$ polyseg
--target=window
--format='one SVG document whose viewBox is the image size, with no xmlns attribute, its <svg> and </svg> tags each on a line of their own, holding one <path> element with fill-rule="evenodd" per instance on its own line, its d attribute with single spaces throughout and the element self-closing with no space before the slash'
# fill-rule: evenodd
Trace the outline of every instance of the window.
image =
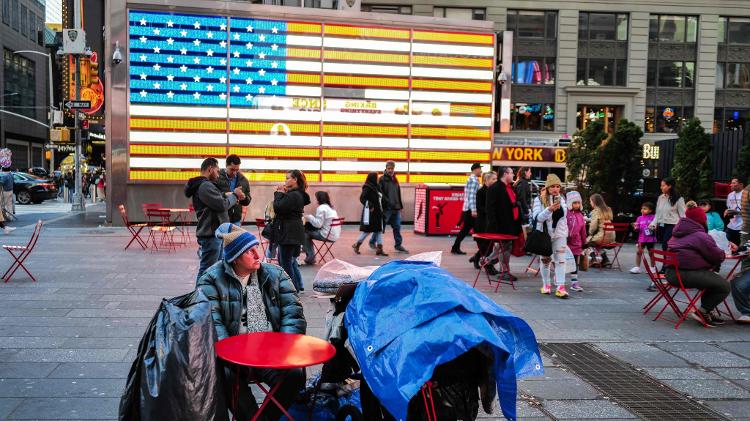
<svg viewBox="0 0 750 421">
<path fill-rule="evenodd" d="M 594 57 L 587 57 L 579 55 L 577 71 L 577 85 L 602 86 L 626 86 L 626 79 L 627 61 L 624 54 L 618 54 L 618 48 L 624 49 L 628 34 L 628 14 L 589 13 L 582 11 L 579 15 L 579 43 L 592 47 L 579 49 L 579 54 L 585 54 L 593 49 L 597 50 Z M 612 42 L 611 47 L 602 49 L 602 42 Z"/>
<path fill-rule="evenodd" d="M 40 17 L 37 17 L 36 30 L 37 37 L 37 41 L 38 45 L 43 46 L 45 45 L 45 27 L 44 23 Z"/>
<path fill-rule="evenodd" d="M 750 18 L 721 18 L 725 20 L 726 32 L 724 42 L 728 42 L 730 44 L 750 44 Z M 721 36 L 719 38 L 721 43 L 722 38 Z"/>
<path fill-rule="evenodd" d="M 579 40 L 585 40 L 626 41 L 628 37 L 628 14 L 622 14 L 590 13 L 584 12 L 579 13 Z"/>
<path fill-rule="evenodd" d="M 718 31 L 717 29 L 718 35 L 718 39 L 719 43 L 726 43 L 727 41 L 727 28 L 728 18 L 726 17 L 720 17 L 718 23 Z"/>
<path fill-rule="evenodd" d="M 579 59 L 577 71 L 577 85 L 600 86 L 625 86 L 626 83 L 625 76 L 627 64 L 626 60 L 604 59 Z"/>
<path fill-rule="evenodd" d="M 647 86 L 652 87 L 691 88 L 694 86 L 695 67 L 695 62 L 671 61 L 649 60 L 647 72 Z"/>
<path fill-rule="evenodd" d="M 412 15 L 412 6 L 391 5 L 371 4 L 362 4 L 361 9 L 364 12 L 384 13 L 389 14 L 393 14 Z"/>
<path fill-rule="evenodd" d="M 720 131 L 741 130 L 747 131 L 750 130 L 750 109 L 726 108 L 715 108 L 714 123 L 713 129 L 715 133 Z"/>
<path fill-rule="evenodd" d="M 19 22 L 18 18 L 19 14 L 19 1 L 17 0 L 12 0 L 11 21 L 11 25 L 17 32 L 19 29 Z"/>
<path fill-rule="evenodd" d="M 545 58 L 517 57 L 513 64 L 512 73 L 512 81 L 516 84 L 530 84 L 534 85 L 547 84 L 554 84 L 555 80 L 556 63 L 554 58 Z"/>
<path fill-rule="evenodd" d="M 486 20 L 486 13 L 485 9 L 479 8 L 462 8 L 440 7 L 433 7 L 433 16 L 436 17 L 457 19 L 466 20 Z"/>
<path fill-rule="evenodd" d="M 533 11 L 519 10 L 508 10 L 507 21 L 508 30 L 513 31 L 517 39 L 556 39 L 556 26 L 557 16 L 556 12 Z"/>
<path fill-rule="evenodd" d="M 693 107 L 664 105 L 646 106 L 645 124 L 646 132 L 651 133 L 678 133 L 686 122 L 693 117 Z"/>
<path fill-rule="evenodd" d="M 29 39 L 36 43 L 37 39 L 36 16 L 31 12 L 33 11 L 29 10 L 28 17 L 28 35 Z"/>
<path fill-rule="evenodd" d="M 338 4 L 337 0 L 305 0 L 305 7 L 315 8 L 330 9 L 338 9 Z"/>
<path fill-rule="evenodd" d="M 552 131 L 554 127 L 554 109 L 552 104 L 535 104 L 515 103 L 511 109 L 511 130 Z"/>
<path fill-rule="evenodd" d="M 750 63 L 726 63 L 726 88 L 750 89 Z"/>
<path fill-rule="evenodd" d="M 689 16 L 657 15 L 652 15 L 650 19 L 649 32 L 649 41 L 654 42 L 681 43 L 687 42 L 692 43 L 696 42 L 697 37 L 698 23 L 697 17 Z"/>
<path fill-rule="evenodd" d="M 21 5 L 20 10 L 20 33 L 24 36 L 26 36 L 28 32 L 27 17 L 27 8 L 23 5 Z"/>
<path fill-rule="evenodd" d="M 11 11 L 10 0 L 2 0 L 2 22 L 7 25 L 10 25 L 10 19 Z"/>
<path fill-rule="evenodd" d="M 3 52 L 4 80 L 3 93 L 6 110 L 33 118 L 35 117 L 35 102 L 36 98 L 35 85 L 35 62 L 4 48 Z"/>
<path fill-rule="evenodd" d="M 526 54 L 526 47 L 521 39 L 541 39 L 554 40 L 556 36 L 556 14 L 552 12 L 530 11 L 520 11 L 508 10 L 508 30 L 514 31 L 515 35 L 514 40 L 514 59 L 512 69 L 512 80 L 514 84 L 533 85 L 554 85 L 556 75 L 556 59 L 551 48 L 535 50 L 535 54 Z M 539 52 L 543 53 L 540 57 Z"/>
</svg>

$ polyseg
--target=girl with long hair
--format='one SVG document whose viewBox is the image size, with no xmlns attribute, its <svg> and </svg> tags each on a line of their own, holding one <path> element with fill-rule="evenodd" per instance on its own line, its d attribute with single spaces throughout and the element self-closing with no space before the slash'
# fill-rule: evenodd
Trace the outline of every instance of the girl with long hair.
<svg viewBox="0 0 750 421">
<path fill-rule="evenodd" d="M 615 233 L 611 230 L 605 230 L 605 224 L 611 224 L 613 217 L 612 209 L 607 205 L 602 195 L 598 194 L 593 194 L 590 198 L 590 203 L 592 210 L 589 226 L 589 235 L 586 243 L 592 246 L 599 246 L 603 244 L 612 244 L 615 240 Z M 604 266 L 610 264 L 605 250 L 601 250 L 601 265 Z"/>
<path fill-rule="evenodd" d="M 352 246 L 356 254 L 360 254 L 359 248 L 366 238 L 371 234 L 375 240 L 376 248 L 376 255 L 388 256 L 383 250 L 382 241 L 382 235 L 384 231 L 383 194 L 378 183 L 378 175 L 374 172 L 369 173 L 363 186 L 360 197 L 360 201 L 363 206 L 360 228 L 360 234 L 357 240 Z"/>
</svg>

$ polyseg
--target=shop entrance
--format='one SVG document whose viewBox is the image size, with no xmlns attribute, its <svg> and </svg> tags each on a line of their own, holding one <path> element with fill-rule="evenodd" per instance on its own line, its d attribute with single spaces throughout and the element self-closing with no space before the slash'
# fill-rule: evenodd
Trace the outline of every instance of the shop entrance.
<svg viewBox="0 0 750 421">
<path fill-rule="evenodd" d="M 601 121 L 604 127 L 605 133 L 614 133 L 614 132 L 623 114 L 624 106 L 594 105 L 578 105 L 576 124 L 577 129 L 584 129 L 587 125 L 593 121 Z"/>
</svg>

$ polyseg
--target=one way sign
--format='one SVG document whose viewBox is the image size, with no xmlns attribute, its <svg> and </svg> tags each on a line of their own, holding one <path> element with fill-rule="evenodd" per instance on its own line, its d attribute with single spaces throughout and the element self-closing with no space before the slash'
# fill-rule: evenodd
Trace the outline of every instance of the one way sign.
<svg viewBox="0 0 750 421">
<path fill-rule="evenodd" d="M 71 109 L 90 109 L 91 107 L 91 102 L 89 101 L 72 100 L 65 103 L 66 108 Z"/>
</svg>

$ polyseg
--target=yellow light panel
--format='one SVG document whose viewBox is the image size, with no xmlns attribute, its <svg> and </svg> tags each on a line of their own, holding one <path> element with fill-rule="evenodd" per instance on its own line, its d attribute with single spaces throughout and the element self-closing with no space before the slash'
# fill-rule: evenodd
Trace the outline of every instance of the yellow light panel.
<svg viewBox="0 0 750 421">
<path fill-rule="evenodd" d="M 481 34 L 459 33 L 445 32 L 421 31 L 415 30 L 413 36 L 414 41 L 428 41 L 439 42 L 476 44 L 493 45 L 494 43 L 494 36 L 487 34 Z"/>
<path fill-rule="evenodd" d="M 232 120 L 230 123 L 230 131 L 234 133 L 239 132 L 252 132 L 264 134 L 270 133 L 272 127 L 279 123 L 267 122 L 258 122 L 250 121 Z M 292 134 L 319 134 L 320 128 L 319 123 L 310 124 L 302 123 L 286 123 Z"/>
<path fill-rule="evenodd" d="M 292 148 L 274 148 L 252 147 L 238 147 L 234 146 L 229 148 L 229 154 L 235 154 L 241 157 L 253 157 L 276 158 L 320 158 L 320 152 L 318 148 L 312 149 L 308 149 L 296 147 Z"/>
<path fill-rule="evenodd" d="M 323 158 L 336 159 L 336 158 L 359 159 L 369 159 L 392 160 L 406 160 L 408 156 L 408 152 L 404 150 L 355 150 L 333 149 L 324 148 L 323 151 Z"/>
<path fill-rule="evenodd" d="M 455 175 L 433 174 L 409 174 L 409 183 L 449 183 L 462 184 L 466 182 L 467 176 L 465 175 Z"/>
<path fill-rule="evenodd" d="M 417 89 L 439 90 L 456 91 L 487 92 L 492 92 L 492 82 L 475 82 L 451 80 L 429 79 L 412 79 L 412 88 Z M 451 70 L 449 69 L 445 69 L 446 73 L 449 74 Z"/>
<path fill-rule="evenodd" d="M 221 156 L 226 154 L 226 147 L 222 146 L 200 146 L 178 145 L 151 145 L 131 144 L 129 149 L 131 155 L 152 155 L 175 156 Z"/>
<path fill-rule="evenodd" d="M 386 88 L 403 88 L 405 89 L 409 87 L 409 82 L 408 78 L 371 77 L 365 76 L 354 76 L 344 75 L 326 74 L 324 77 L 324 84 L 329 85 L 360 86 Z"/>
<path fill-rule="evenodd" d="M 409 64 L 409 58 L 408 54 L 401 54 L 381 53 L 374 51 L 362 52 L 334 50 L 325 50 L 323 54 L 325 60 L 338 60 L 345 61 L 368 62 L 372 62 L 396 64 Z"/>
<path fill-rule="evenodd" d="M 319 85 L 320 83 L 320 74 L 295 73 L 288 73 L 287 76 L 288 83 L 296 84 L 300 84 Z"/>
<path fill-rule="evenodd" d="M 493 69 L 493 63 L 491 58 L 474 58 L 452 57 L 425 55 L 414 55 L 412 61 L 413 64 L 418 65 L 449 67 L 453 66 L 457 67 L 484 68 Z"/>
<path fill-rule="evenodd" d="M 319 23 L 303 22 L 289 22 L 287 25 L 287 32 L 297 33 L 320 34 L 323 26 Z"/>
<path fill-rule="evenodd" d="M 490 128 L 476 128 L 446 127 L 428 127 L 412 126 L 412 137 L 439 138 L 460 138 L 464 139 L 468 138 L 477 139 L 490 139 Z"/>
<path fill-rule="evenodd" d="M 408 40 L 410 37 L 409 30 L 401 30 L 390 28 L 362 27 L 331 24 L 326 24 L 324 28 L 324 33 L 327 35 L 335 35 L 366 38 L 376 38 L 399 39 Z"/>
<path fill-rule="evenodd" d="M 424 151 L 412 151 L 410 157 L 413 160 L 420 161 L 418 160 L 431 161 L 454 161 L 477 162 L 487 162 L 490 160 L 490 156 L 489 152 L 446 152 Z"/>
<path fill-rule="evenodd" d="M 351 135 L 370 135 L 374 137 L 379 136 L 398 136 L 402 137 L 407 135 L 407 126 L 377 126 L 357 125 L 324 123 L 323 129 L 324 135 L 348 134 Z"/>
<path fill-rule="evenodd" d="M 209 120 L 179 119 L 155 119 L 134 117 L 130 119 L 130 126 L 131 130 L 169 130 L 192 131 L 226 131 L 226 120 Z"/>
<path fill-rule="evenodd" d="M 328 173 L 324 173 L 322 177 L 323 182 L 342 182 L 363 183 L 366 179 L 367 175 L 366 173 L 358 174 L 346 174 Z"/>
</svg>

